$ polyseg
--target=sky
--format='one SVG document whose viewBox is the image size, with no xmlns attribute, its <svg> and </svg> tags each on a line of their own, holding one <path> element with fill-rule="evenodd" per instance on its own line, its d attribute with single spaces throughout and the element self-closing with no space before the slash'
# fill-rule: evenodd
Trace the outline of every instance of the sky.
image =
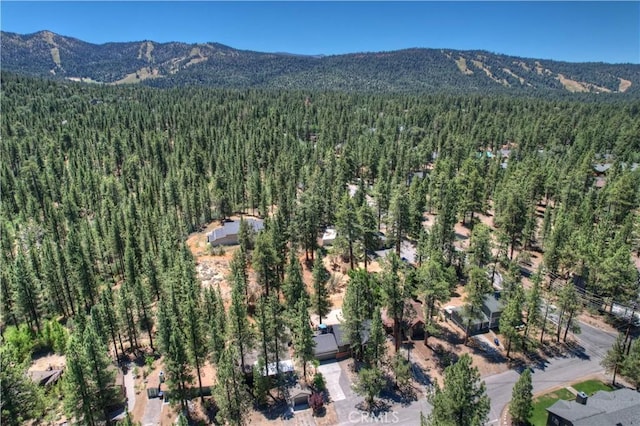
<svg viewBox="0 0 640 426">
<path fill-rule="evenodd" d="M 66 2 L 48 1 L 43 2 L 2 0 L 0 4 L 0 27 L 4 31 L 26 34 L 46 30 L 98 44 L 113 41 L 135 41 L 150 40 L 158 42 L 178 41 L 191 43 L 218 42 L 234 48 L 268 52 L 284 52 L 302 54 L 336 54 L 393 50 L 416 47 L 460 49 L 478 49 L 517 56 L 578 62 L 640 63 L 640 1 L 614 2 L 560 2 L 544 1 L 536 2 L 480 1 L 418 2 L 346 1 L 226 2 L 123 1 L 113 2 L 79 1 Z"/>
</svg>

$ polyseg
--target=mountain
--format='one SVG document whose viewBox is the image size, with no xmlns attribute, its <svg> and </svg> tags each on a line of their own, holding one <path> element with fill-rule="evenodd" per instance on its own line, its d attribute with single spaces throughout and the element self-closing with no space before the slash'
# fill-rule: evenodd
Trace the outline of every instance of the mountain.
<svg viewBox="0 0 640 426">
<path fill-rule="evenodd" d="M 333 90 L 419 92 L 458 91 L 543 94 L 576 92 L 611 93 L 626 97 L 640 97 L 640 64 L 575 63 L 516 57 L 487 52 L 416 48 L 396 51 L 325 56 L 321 55 L 297 55 L 286 53 L 268 53 L 240 50 L 216 43 L 190 44 L 176 42 L 158 43 L 152 41 L 94 44 L 46 31 L 27 35 L 0 32 L 1 69 L 17 73 L 61 79 L 112 84 L 136 83 L 161 87 L 188 85 L 202 85 L 218 87 L 241 87 Z"/>
</svg>

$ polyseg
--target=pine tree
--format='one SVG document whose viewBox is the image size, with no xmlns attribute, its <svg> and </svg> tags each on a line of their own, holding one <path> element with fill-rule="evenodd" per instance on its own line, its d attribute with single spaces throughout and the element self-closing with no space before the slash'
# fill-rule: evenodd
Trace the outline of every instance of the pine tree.
<svg viewBox="0 0 640 426">
<path fill-rule="evenodd" d="M 129 285 L 126 281 L 115 294 L 114 292 L 116 305 L 118 320 L 121 326 L 126 332 L 129 343 L 129 348 L 132 352 L 138 348 L 136 322 L 133 309 L 135 305 L 133 301 Z"/>
<path fill-rule="evenodd" d="M 524 292 L 521 285 L 516 285 L 508 294 L 506 304 L 499 320 L 499 325 L 500 333 L 504 335 L 507 340 L 507 351 L 506 355 L 508 359 L 509 357 L 513 342 L 517 342 L 520 337 L 518 328 L 522 323 L 522 306 L 524 302 Z"/>
<path fill-rule="evenodd" d="M 623 335 L 619 334 L 616 339 L 611 348 L 607 352 L 601 362 L 601 365 L 608 371 L 612 371 L 613 373 L 612 383 L 615 387 L 616 381 L 616 376 L 623 366 L 625 362 L 625 339 Z"/>
<path fill-rule="evenodd" d="M 191 372 L 191 364 L 189 361 L 188 351 L 184 343 L 189 338 L 185 333 L 185 329 L 180 320 L 181 314 L 175 292 L 175 287 L 170 282 L 169 292 L 164 298 L 160 300 L 158 310 L 158 338 L 160 351 L 164 355 L 168 386 L 171 393 L 181 405 L 181 409 L 185 410 L 187 407 L 187 402 L 189 398 L 189 390 L 187 386 L 192 383 L 193 379 Z"/>
<path fill-rule="evenodd" d="M 262 363 L 263 368 L 266 368 L 269 364 L 274 362 L 275 355 L 274 350 L 275 342 L 273 341 L 274 333 L 274 325 L 271 320 L 270 311 L 270 299 L 263 295 L 259 300 L 256 311 L 256 323 L 259 351 L 259 356 L 258 358 Z"/>
<path fill-rule="evenodd" d="M 482 223 L 480 223 L 474 227 L 471 233 L 470 242 L 468 252 L 470 255 L 469 259 L 471 264 L 482 268 L 488 265 L 493 257 L 492 252 L 492 244 L 490 232 L 490 228 Z"/>
<path fill-rule="evenodd" d="M 319 322 L 321 325 L 323 319 L 330 311 L 331 303 L 326 285 L 330 277 L 329 273 L 324 266 L 322 255 L 318 253 L 315 258 L 312 274 L 313 276 L 313 285 L 314 289 L 313 304 L 315 312 L 319 317 Z"/>
<path fill-rule="evenodd" d="M 426 193 L 428 189 L 427 180 L 414 178 L 411 182 L 409 190 L 409 204 L 408 209 L 409 235 L 413 238 L 418 238 L 423 228 L 423 216 L 426 206 Z"/>
<path fill-rule="evenodd" d="M 167 372 L 168 384 L 170 393 L 180 402 L 182 411 L 187 409 L 187 403 L 190 398 L 190 392 L 188 387 L 193 381 L 188 354 L 183 342 L 187 337 L 179 330 L 174 330 L 170 337 L 169 347 L 165 354 L 165 367 Z"/>
<path fill-rule="evenodd" d="M 581 306 L 574 284 L 570 282 L 565 284 L 557 290 L 558 319 L 556 341 L 559 342 L 563 326 L 564 328 L 564 335 L 563 339 L 566 343 L 567 332 L 571 327 L 575 332 L 579 332 L 579 323 L 576 322 L 575 317 L 580 314 Z"/>
<path fill-rule="evenodd" d="M 300 263 L 297 258 L 295 251 L 290 251 L 290 257 L 283 285 L 283 291 L 288 308 L 294 308 L 300 299 L 305 299 L 309 302 L 309 296 L 306 290 L 302 275 L 302 269 Z"/>
<path fill-rule="evenodd" d="M 541 325 L 542 315 L 541 311 L 543 302 L 542 297 L 542 292 L 540 286 L 542 278 L 541 271 L 537 271 L 531 278 L 532 286 L 526 293 L 525 298 L 526 322 L 523 339 L 526 343 L 529 333 L 533 327 L 537 327 Z"/>
<path fill-rule="evenodd" d="M 358 225 L 361 232 L 361 238 L 364 263 L 364 269 L 367 269 L 369 258 L 369 253 L 371 253 L 378 248 L 379 240 L 378 232 L 375 215 L 371 207 L 366 202 L 360 206 L 357 212 L 358 221 Z"/>
<path fill-rule="evenodd" d="M 69 344 L 63 386 L 65 398 L 65 407 L 70 414 L 75 418 L 76 422 L 94 426 L 98 419 L 99 413 L 95 413 L 95 388 L 92 386 L 86 370 L 84 359 L 84 351 L 79 333 L 75 332 L 71 337 Z"/>
<path fill-rule="evenodd" d="M 305 191 L 300 198 L 300 204 L 298 208 L 298 213 L 296 217 L 296 227 L 299 240 L 305 251 L 305 258 L 308 263 L 310 259 L 309 255 L 313 256 L 318 247 L 318 226 L 320 222 L 321 213 L 317 211 L 320 204 L 316 197 L 309 191 Z"/>
<path fill-rule="evenodd" d="M 204 403 L 204 398 L 202 394 L 202 389 L 201 370 L 204 364 L 208 350 L 208 346 L 206 340 L 206 335 L 203 322 L 204 314 L 201 301 L 199 284 L 194 282 L 183 283 L 186 287 L 185 299 L 182 308 L 182 315 L 184 319 L 184 331 L 186 339 L 186 344 L 191 366 L 195 367 L 198 381 L 199 391 L 202 403 Z"/>
<path fill-rule="evenodd" d="M 155 351 L 153 340 L 153 322 L 152 317 L 150 314 L 148 291 L 140 278 L 135 278 L 133 284 L 133 294 L 137 311 L 137 317 L 139 322 L 140 328 L 147 331 L 151 350 Z"/>
<path fill-rule="evenodd" d="M 21 249 L 17 251 L 13 272 L 14 299 L 19 310 L 31 328 L 34 324 L 36 328 L 40 332 L 40 315 L 38 305 L 38 290 L 33 275 L 29 269 Z"/>
<path fill-rule="evenodd" d="M 26 366 L 22 363 L 15 360 L 4 346 L 0 351 L 0 392 L 1 416 L 0 420 L 3 425 L 18 426 L 25 423 L 30 419 L 35 419 L 41 416 L 43 404 L 42 396 L 36 386 L 28 376 L 24 373 Z"/>
<path fill-rule="evenodd" d="M 354 390 L 357 394 L 365 396 L 365 399 L 367 403 L 368 410 L 373 412 L 375 399 L 380 393 L 384 387 L 385 383 L 382 371 L 376 367 L 371 367 L 367 368 L 362 368 L 358 373 L 358 380 L 354 386 Z"/>
<path fill-rule="evenodd" d="M 376 283 L 373 275 L 362 269 L 357 269 L 349 271 L 350 278 L 343 301 L 342 313 L 344 320 L 343 325 L 345 334 L 351 346 L 352 352 L 352 356 L 357 360 L 362 360 L 364 349 L 362 344 L 365 331 L 365 323 L 372 318 L 375 304 L 375 299 L 373 291 Z"/>
<path fill-rule="evenodd" d="M 235 275 L 231 295 L 231 302 L 229 310 L 228 320 L 229 336 L 233 338 L 233 342 L 237 347 L 240 358 L 240 364 L 243 371 L 245 370 L 245 358 L 250 348 L 252 348 L 254 343 L 254 339 L 251 325 L 248 320 L 246 299 L 244 298 L 243 283 L 241 277 Z"/>
<path fill-rule="evenodd" d="M 490 410 L 490 401 L 486 393 L 486 387 L 480 376 L 478 369 L 472 366 L 471 355 L 463 354 L 456 363 L 447 367 L 444 372 L 444 384 L 443 388 L 437 387 L 431 401 L 434 408 L 428 419 L 427 424 L 432 425 L 480 426 L 484 425 Z"/>
<path fill-rule="evenodd" d="M 293 343 L 295 354 L 303 366 L 303 377 L 306 381 L 307 375 L 307 364 L 314 359 L 314 352 L 315 342 L 313 338 L 314 335 L 310 325 L 308 310 L 308 303 L 306 299 L 302 298 L 298 300 L 296 307 L 296 320 L 293 327 Z"/>
<path fill-rule="evenodd" d="M 466 292 L 465 301 L 464 314 L 467 319 L 467 324 L 465 334 L 465 345 L 468 341 L 469 337 L 469 329 L 472 321 L 480 317 L 481 315 L 481 307 L 483 303 L 485 295 L 492 291 L 486 274 L 483 269 L 476 267 L 472 267 L 469 273 L 469 279 L 465 287 Z"/>
<path fill-rule="evenodd" d="M 267 297 L 273 287 L 276 291 L 279 287 L 277 270 L 276 268 L 277 262 L 277 254 L 274 249 L 272 240 L 268 232 L 260 232 L 256 238 L 255 248 L 253 252 L 253 256 L 252 265 L 256 274 L 258 283 Z"/>
<path fill-rule="evenodd" d="M 636 339 L 629 343 L 629 351 L 622 365 L 621 374 L 627 378 L 635 386 L 636 390 L 640 389 L 640 339 L 636 338 Z"/>
<path fill-rule="evenodd" d="M 87 257 L 84 249 L 81 244 L 79 231 L 72 228 L 69 232 L 66 247 L 67 261 L 70 268 L 70 278 L 76 289 L 78 295 L 83 301 L 86 313 L 90 308 L 95 302 L 97 285 L 94 278 L 92 265 Z"/>
<path fill-rule="evenodd" d="M 107 355 L 105 344 L 98 332 L 94 327 L 94 323 L 90 321 L 85 328 L 83 334 L 83 363 L 86 370 L 86 377 L 88 377 L 94 389 L 92 397 L 95 398 L 93 402 L 96 412 L 96 417 L 106 420 L 109 425 L 109 416 L 108 407 L 112 405 L 116 399 L 113 384 L 115 376 L 115 371 L 107 368 L 110 366 L 110 361 Z"/>
<path fill-rule="evenodd" d="M 506 185 L 498 192 L 499 196 L 496 200 L 496 223 L 510 238 L 510 252 L 509 259 L 513 258 L 513 254 L 518 240 L 522 235 L 527 216 L 527 207 L 520 186 L 514 181 L 510 181 L 509 185 Z"/>
<path fill-rule="evenodd" d="M 458 185 L 461 189 L 461 201 L 459 206 L 459 210 L 462 216 L 462 224 L 465 225 L 467 214 L 470 214 L 470 222 L 472 227 L 474 227 L 473 221 L 475 212 L 480 212 L 483 205 L 483 196 L 485 183 L 482 176 L 479 171 L 477 166 L 471 158 L 467 158 L 464 162 L 458 175 Z"/>
<path fill-rule="evenodd" d="M 424 343 L 427 344 L 429 335 L 433 333 L 434 327 L 433 318 L 437 311 L 436 306 L 436 302 L 443 303 L 450 299 L 451 289 L 456 281 L 455 272 L 452 267 L 445 267 L 441 256 L 432 256 L 427 263 L 424 263 L 418 268 L 416 276 L 418 293 L 424 298 L 425 332 L 425 336 Z"/>
<path fill-rule="evenodd" d="M 520 376 L 513 389 L 511 401 L 509 405 L 509 413 L 511 416 L 513 422 L 517 425 L 528 425 L 528 419 L 533 411 L 532 398 L 532 389 L 531 372 L 529 368 L 526 368 Z"/>
<path fill-rule="evenodd" d="M 396 253 L 390 253 L 386 258 L 382 274 L 381 283 L 384 305 L 386 307 L 388 317 L 393 319 L 393 333 L 395 345 L 395 352 L 399 350 L 402 341 L 401 328 L 403 322 L 405 318 L 406 304 L 406 300 L 413 295 L 413 281 L 412 277 L 407 271 L 399 257 Z"/>
<path fill-rule="evenodd" d="M 227 422 L 238 425 L 242 425 L 246 424 L 249 413 L 250 401 L 250 396 L 247 391 L 244 381 L 242 372 L 236 363 L 238 355 L 235 345 L 229 345 L 221 352 L 217 366 L 217 381 L 214 387 L 214 393 L 218 406 L 219 411 L 217 415 L 218 421 L 222 423 Z"/>
<path fill-rule="evenodd" d="M 385 362 L 386 354 L 386 336 L 383 325 L 379 308 L 375 308 L 370 325 L 369 336 L 365 350 L 365 364 L 372 368 L 381 368 L 383 363 Z"/>
<path fill-rule="evenodd" d="M 361 231 L 358 222 L 356 207 L 348 192 L 345 192 L 338 206 L 338 209 L 336 213 L 336 230 L 339 238 L 343 239 L 347 242 L 349 254 L 350 269 L 354 269 L 354 245 L 361 237 Z"/>
<path fill-rule="evenodd" d="M 394 374 L 395 384 L 396 389 L 404 389 L 409 385 L 412 373 L 411 372 L 411 366 L 408 360 L 399 352 L 394 355 L 392 362 L 392 370 Z"/>
<path fill-rule="evenodd" d="M 47 239 L 43 242 L 41 255 L 43 274 L 43 282 L 45 289 L 46 298 L 53 304 L 52 311 L 63 315 L 65 318 L 70 316 L 70 310 L 65 295 L 61 280 L 58 274 L 58 266 L 55 262 L 55 255 L 53 252 L 56 248 L 51 239 Z"/>
<path fill-rule="evenodd" d="M 104 323 L 111 337 L 114 348 L 116 359 L 119 360 L 120 356 L 118 353 L 118 346 L 116 343 L 116 336 L 117 336 L 122 357 L 125 354 L 121 336 L 121 330 L 114 304 L 114 296 L 110 285 L 107 285 L 101 294 L 100 299 L 100 308 Z"/>
<path fill-rule="evenodd" d="M 394 241 L 396 254 L 400 257 L 401 249 L 401 244 L 409 232 L 411 225 L 409 221 L 409 202 L 406 192 L 402 186 L 397 186 L 394 191 L 391 200 L 389 210 L 389 220 L 388 227 L 392 240 Z"/>
<path fill-rule="evenodd" d="M 225 330 L 231 325 L 227 325 L 227 319 L 221 295 L 219 285 L 215 290 L 211 287 L 206 288 L 204 293 L 206 321 L 205 328 L 207 332 L 209 342 L 208 347 L 213 363 L 217 364 L 225 347 Z"/>
</svg>

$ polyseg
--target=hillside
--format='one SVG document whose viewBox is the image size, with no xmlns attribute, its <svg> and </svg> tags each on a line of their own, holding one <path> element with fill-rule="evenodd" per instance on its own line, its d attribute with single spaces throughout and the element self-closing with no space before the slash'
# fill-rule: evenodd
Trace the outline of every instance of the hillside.
<svg viewBox="0 0 640 426">
<path fill-rule="evenodd" d="M 29 75 L 110 84 L 135 83 L 163 87 L 190 85 L 241 88 L 272 88 L 361 91 L 424 92 L 460 91 L 483 93 L 545 94 L 580 93 L 610 93 L 633 97 L 640 95 L 640 64 L 573 63 L 509 56 L 482 51 L 463 51 L 444 49 L 409 49 L 389 52 L 363 53 L 329 56 L 311 56 L 245 51 L 214 43 L 201 44 L 141 42 L 94 44 L 46 31 L 26 35 L 1 32 L 1 61 L 3 70 Z"/>
</svg>

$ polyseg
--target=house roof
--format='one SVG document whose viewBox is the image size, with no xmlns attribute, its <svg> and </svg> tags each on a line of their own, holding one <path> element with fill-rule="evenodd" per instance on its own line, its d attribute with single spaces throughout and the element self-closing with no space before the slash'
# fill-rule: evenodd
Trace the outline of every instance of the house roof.
<svg viewBox="0 0 640 426">
<path fill-rule="evenodd" d="M 338 348 L 335 335 L 331 333 L 327 333 L 314 336 L 313 338 L 316 344 L 314 350 L 314 355 L 324 354 L 333 352 L 337 354 Z"/>
<path fill-rule="evenodd" d="M 293 362 L 290 358 L 289 360 L 283 360 L 278 362 L 278 365 L 274 362 L 270 363 L 266 366 L 267 368 L 263 370 L 263 375 L 265 375 L 265 371 L 267 376 L 272 376 L 276 375 L 278 371 L 276 367 L 279 365 L 279 369 L 280 373 L 286 373 L 294 371 L 294 366 Z M 253 365 L 257 365 L 257 361 L 256 363 Z"/>
<path fill-rule="evenodd" d="M 499 298 L 501 297 L 496 297 L 496 293 L 488 294 L 484 296 L 483 306 L 491 313 L 496 313 L 504 311 L 504 302 Z"/>
<path fill-rule="evenodd" d="M 477 312 L 475 317 L 471 318 L 468 317 L 465 312 L 465 306 L 460 306 L 456 307 L 452 307 L 448 308 L 453 312 L 456 312 L 460 317 L 466 321 L 470 321 L 470 325 L 475 325 L 489 322 L 489 319 L 483 311 L 481 310 Z"/>
<path fill-rule="evenodd" d="M 335 337 L 336 342 L 338 347 L 349 345 L 350 345 L 350 343 L 346 335 L 345 331 L 340 324 L 337 324 L 332 326 L 332 331 Z"/>
<path fill-rule="evenodd" d="M 291 400 L 301 397 L 309 396 L 312 394 L 311 390 L 307 388 L 303 388 L 298 384 L 292 388 L 289 392 L 289 396 Z"/>
<path fill-rule="evenodd" d="M 337 347 L 350 346 L 350 342 L 342 324 L 331 325 L 333 335 L 334 335 Z M 361 342 L 363 345 L 367 343 L 369 339 L 371 324 L 371 320 L 367 320 L 362 323 L 361 338 Z"/>
<path fill-rule="evenodd" d="M 640 393 L 634 391 L 629 389 L 622 388 L 611 392 L 600 391 L 588 398 L 586 404 L 581 404 L 574 401 L 558 401 L 546 410 L 555 415 L 573 423 L 574 426 L 617 426 L 640 425 Z"/>
<path fill-rule="evenodd" d="M 322 237 L 323 240 L 333 240 L 335 239 L 337 235 L 337 231 L 335 229 L 331 228 L 327 228 L 324 233 Z"/>
<path fill-rule="evenodd" d="M 225 222 L 223 226 L 214 230 L 208 234 L 208 241 L 213 242 L 226 237 L 230 235 L 238 235 L 240 228 L 240 220 L 234 220 L 229 222 Z M 243 220 L 248 223 L 248 224 L 254 232 L 258 232 L 264 228 L 264 221 L 260 219 L 252 218 L 247 218 Z"/>
<path fill-rule="evenodd" d="M 599 173 L 603 173 L 610 169 L 612 166 L 612 164 L 608 163 L 602 163 L 598 164 L 595 164 L 593 167 L 595 171 Z"/>
<path fill-rule="evenodd" d="M 422 303 L 413 299 L 409 299 L 404 302 L 411 305 L 416 315 L 412 318 L 410 323 L 408 324 L 409 328 L 413 327 L 418 324 L 425 324 L 424 313 L 424 307 Z M 393 318 L 389 317 L 386 308 L 382 308 L 381 311 L 381 318 L 384 326 L 388 328 L 393 327 L 394 323 Z"/>
<path fill-rule="evenodd" d="M 32 381 L 40 386 L 48 386 L 58 381 L 64 371 L 60 369 L 50 369 L 52 370 L 34 371 L 30 371 L 29 375 Z"/>
</svg>

